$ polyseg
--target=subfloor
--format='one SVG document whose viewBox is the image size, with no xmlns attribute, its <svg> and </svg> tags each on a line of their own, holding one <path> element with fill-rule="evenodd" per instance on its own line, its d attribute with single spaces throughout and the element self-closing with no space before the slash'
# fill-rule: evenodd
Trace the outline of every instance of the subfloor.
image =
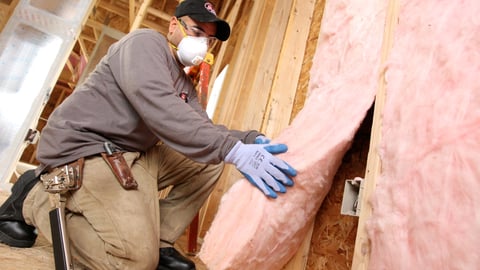
<svg viewBox="0 0 480 270">
<path fill-rule="evenodd" d="M 28 270 L 50 270 L 55 269 L 53 257 L 53 249 L 51 244 L 47 242 L 46 238 L 41 235 L 40 234 L 34 246 L 30 248 L 13 248 L 0 243 L 0 270 L 17 270 L 21 269 Z M 188 255 L 184 252 L 187 246 L 187 238 L 185 234 L 178 242 L 176 248 L 195 262 L 197 270 L 205 270 L 207 269 L 201 261 L 194 256 Z M 0 191 L 0 205 L 8 198 L 8 193 L 4 191 Z M 76 265 L 75 269 L 86 269 Z"/>
</svg>

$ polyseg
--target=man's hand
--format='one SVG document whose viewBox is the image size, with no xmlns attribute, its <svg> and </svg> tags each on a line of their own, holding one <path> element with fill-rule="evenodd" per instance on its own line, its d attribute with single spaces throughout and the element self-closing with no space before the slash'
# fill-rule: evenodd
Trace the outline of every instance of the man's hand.
<svg viewBox="0 0 480 270">
<path fill-rule="evenodd" d="M 254 143 L 257 144 L 266 144 L 270 143 L 271 140 L 267 137 L 263 135 L 260 135 L 256 137 Z"/>
<path fill-rule="evenodd" d="M 285 144 L 245 144 L 238 142 L 227 155 L 225 159 L 226 162 L 234 164 L 239 171 L 254 185 L 262 191 L 266 195 L 273 198 L 277 197 L 276 192 L 286 193 L 286 186 L 292 186 L 293 182 L 291 178 L 297 174 L 296 170 L 284 161 L 272 155 L 286 152 L 288 148 Z"/>
</svg>

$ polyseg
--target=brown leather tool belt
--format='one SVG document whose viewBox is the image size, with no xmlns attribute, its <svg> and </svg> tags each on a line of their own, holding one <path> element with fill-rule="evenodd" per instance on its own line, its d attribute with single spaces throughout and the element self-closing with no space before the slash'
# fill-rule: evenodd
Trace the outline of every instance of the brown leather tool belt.
<svg viewBox="0 0 480 270">
<path fill-rule="evenodd" d="M 125 190 L 137 189 L 138 185 L 132 174 L 131 170 L 123 156 L 124 152 L 119 152 L 107 153 L 103 152 L 105 153 L 101 153 L 102 157 L 110 167 L 113 173 L 120 184 Z"/>
<path fill-rule="evenodd" d="M 46 191 L 53 193 L 61 193 L 65 192 L 69 190 L 78 190 L 82 184 L 83 176 L 84 158 L 81 158 L 75 161 L 52 169 L 45 173 L 40 176 L 40 180 L 42 181 Z"/>
</svg>

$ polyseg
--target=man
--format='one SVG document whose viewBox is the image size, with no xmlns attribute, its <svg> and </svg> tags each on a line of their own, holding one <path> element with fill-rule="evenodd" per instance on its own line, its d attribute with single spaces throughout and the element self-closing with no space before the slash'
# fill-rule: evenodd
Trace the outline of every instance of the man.
<svg viewBox="0 0 480 270">
<path fill-rule="evenodd" d="M 20 177 L 12 189 L 12 194 L 0 209 L 0 241 L 11 246 L 31 247 L 36 239 L 35 228 L 49 239 L 50 233 L 48 213 L 51 209 L 47 194 L 39 178 L 44 182 L 49 181 L 65 164 L 83 174 L 82 187 L 66 193 L 66 219 L 71 252 L 76 261 L 91 269 L 195 269 L 194 263 L 172 248 L 212 191 L 223 169 L 223 161 L 233 164 L 253 184 L 268 196 L 274 198 L 294 182 L 290 179 L 297 174 L 293 168 L 273 155 L 287 151 L 284 144 L 269 144 L 269 140 L 257 131 L 236 131 L 212 123 L 200 106 L 193 84 L 184 71 L 185 66 L 199 65 L 213 39 L 226 41 L 230 34 L 230 25 L 217 17 L 211 3 L 200 0 L 185 0 L 178 5 L 169 25 L 169 31 L 166 37 L 152 30 L 144 29 L 134 31 L 115 43 L 83 84 L 55 110 L 43 131 L 38 147 L 37 157 L 41 164 L 35 172 L 30 171 Z M 159 201 L 158 190 L 173 186 L 167 197 Z"/>
</svg>

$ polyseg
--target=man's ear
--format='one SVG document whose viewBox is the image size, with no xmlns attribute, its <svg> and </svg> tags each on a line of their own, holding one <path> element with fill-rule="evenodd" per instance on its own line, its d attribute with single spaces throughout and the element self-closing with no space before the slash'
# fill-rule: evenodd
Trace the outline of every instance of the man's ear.
<svg viewBox="0 0 480 270">
<path fill-rule="evenodd" d="M 178 21 L 176 17 L 174 16 L 172 16 L 172 17 L 169 24 L 169 33 L 172 34 L 175 30 L 177 26 L 178 28 Z"/>
</svg>

